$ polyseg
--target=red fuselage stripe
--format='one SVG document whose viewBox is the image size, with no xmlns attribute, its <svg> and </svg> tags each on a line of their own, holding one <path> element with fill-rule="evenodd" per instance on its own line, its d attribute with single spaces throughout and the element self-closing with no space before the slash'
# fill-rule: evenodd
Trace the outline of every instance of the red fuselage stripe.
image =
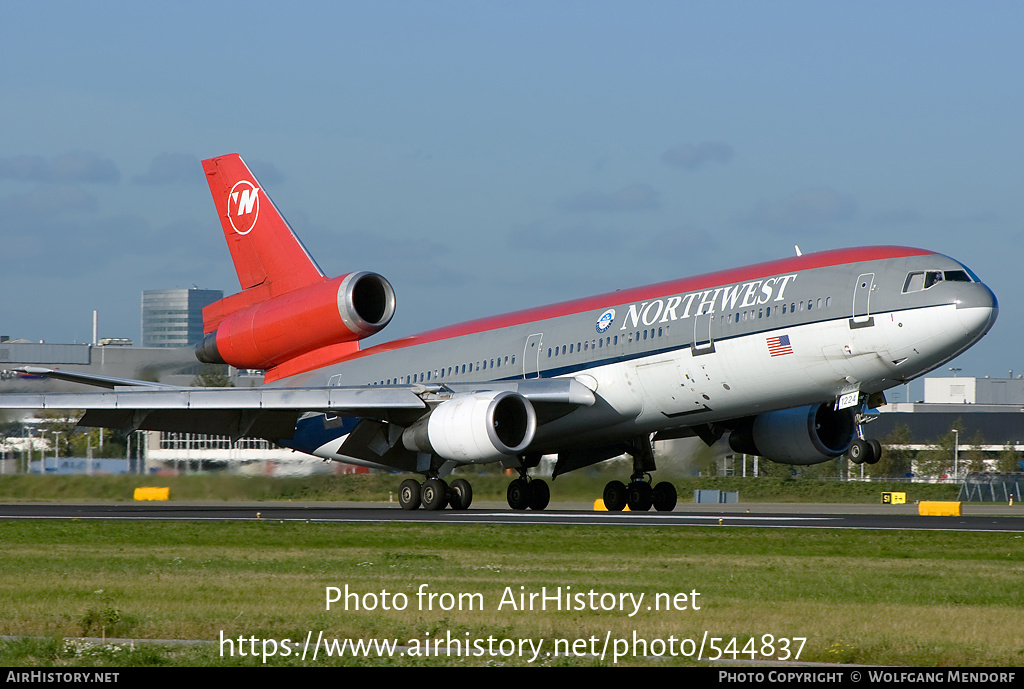
<svg viewBox="0 0 1024 689">
<path fill-rule="evenodd" d="M 611 306 L 642 301 L 667 295 L 698 291 L 725 284 L 738 283 L 774 275 L 856 263 L 914 256 L 928 255 L 934 252 L 914 248 L 890 246 L 878 246 L 835 250 L 795 257 L 645 286 L 479 319 L 445 327 L 375 346 L 358 352 L 335 363 L 387 351 L 509 327 L 603 309 Z"/>
</svg>

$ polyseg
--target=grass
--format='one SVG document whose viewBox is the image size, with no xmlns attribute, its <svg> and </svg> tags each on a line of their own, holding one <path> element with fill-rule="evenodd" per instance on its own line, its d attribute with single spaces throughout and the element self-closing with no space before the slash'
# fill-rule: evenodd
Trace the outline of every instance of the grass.
<svg viewBox="0 0 1024 689">
<path fill-rule="evenodd" d="M 220 656 L 218 644 L 182 647 L 86 645 L 59 640 L 84 636 L 162 639 L 305 639 L 308 633 L 342 639 L 396 639 L 401 643 L 492 638 L 494 644 L 541 640 L 549 651 L 557 639 L 587 644 L 590 639 L 699 640 L 705 635 L 738 641 L 728 659 L 772 639 L 806 637 L 799 660 L 911 666 L 1020 666 L 1024 660 L 1024 640 L 1011 622 L 1024 606 L 1024 550 L 1019 534 L 713 528 L 638 528 L 384 524 L 31 521 L 0 521 L 0 634 L 24 638 L 0 646 L 0 665 L 262 665 L 263 658 Z M 522 610 L 508 597 L 545 591 L 609 594 L 645 595 L 636 615 L 618 609 Z M 513 655 L 472 659 L 357 656 L 303 661 L 293 656 L 268 658 L 267 665 L 527 665 L 530 656 Z M 536 665 L 642 665 L 650 661 L 627 650 L 619 659 L 537 657 Z M 685 609 L 646 609 L 657 594 L 686 594 Z M 355 597 L 326 609 L 327 587 L 347 588 Z M 472 594 L 476 610 L 452 607 L 459 594 Z M 383 602 L 403 600 L 406 610 L 383 610 Z M 665 664 L 694 664 L 693 658 L 662 659 Z M 416 597 L 421 589 L 435 599 Z"/>
</svg>

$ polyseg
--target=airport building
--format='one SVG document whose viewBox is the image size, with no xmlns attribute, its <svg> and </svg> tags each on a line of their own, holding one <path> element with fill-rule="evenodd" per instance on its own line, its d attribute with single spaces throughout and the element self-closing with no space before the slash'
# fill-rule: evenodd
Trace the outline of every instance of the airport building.
<svg viewBox="0 0 1024 689">
<path fill-rule="evenodd" d="M 1002 378 L 936 377 L 924 379 L 924 400 L 920 402 L 888 404 L 878 409 L 879 413 L 865 427 L 865 435 L 882 440 L 899 426 L 905 426 L 909 431 L 911 442 L 908 449 L 927 449 L 934 446 L 939 439 L 955 430 L 954 437 L 959 445 L 966 446 L 976 438 L 985 439 L 977 448 L 989 452 L 997 452 L 1008 449 L 1024 452 L 1024 378 Z"/>
<path fill-rule="evenodd" d="M 223 291 L 192 288 L 182 289 L 147 290 L 142 292 L 142 347 L 193 347 L 204 339 L 202 311 L 204 307 L 223 298 Z"/>
<path fill-rule="evenodd" d="M 196 358 L 192 347 L 175 348 L 133 347 L 130 340 L 98 341 L 103 344 L 55 344 L 8 340 L 0 342 L 0 392 L 30 392 L 83 391 L 81 384 L 63 382 L 23 373 L 15 369 L 27 366 L 35 366 L 124 378 L 163 382 L 171 384 L 190 385 L 203 366 Z"/>
</svg>

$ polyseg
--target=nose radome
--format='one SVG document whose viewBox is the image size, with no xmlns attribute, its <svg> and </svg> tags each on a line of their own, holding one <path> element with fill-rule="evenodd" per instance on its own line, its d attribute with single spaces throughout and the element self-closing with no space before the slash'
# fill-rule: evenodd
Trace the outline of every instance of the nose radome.
<svg viewBox="0 0 1024 689">
<path fill-rule="evenodd" d="M 994 324 L 998 314 L 998 304 L 995 295 L 986 285 L 978 283 L 971 286 L 970 290 L 965 292 L 957 302 L 957 314 L 965 329 L 975 337 L 979 338 L 989 331 Z"/>
</svg>

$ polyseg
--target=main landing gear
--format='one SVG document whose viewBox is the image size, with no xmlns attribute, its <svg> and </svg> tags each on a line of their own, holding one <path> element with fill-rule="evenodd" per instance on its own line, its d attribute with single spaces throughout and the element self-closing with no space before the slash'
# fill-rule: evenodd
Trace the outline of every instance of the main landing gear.
<svg viewBox="0 0 1024 689">
<path fill-rule="evenodd" d="M 507 490 L 507 502 L 512 509 L 520 511 L 530 509 L 537 511 L 543 510 L 548 506 L 550 499 L 550 490 L 545 480 L 529 478 L 524 471 L 521 476 L 510 483 Z"/>
<path fill-rule="evenodd" d="M 436 477 L 427 478 L 421 485 L 416 479 L 406 479 L 399 487 L 399 504 L 403 510 L 415 510 L 421 506 L 427 510 L 441 510 L 449 506 L 454 510 L 467 510 L 472 502 L 472 488 L 470 483 L 464 479 L 454 479 L 450 485 L 441 479 Z"/>
<path fill-rule="evenodd" d="M 677 503 L 677 492 L 673 484 L 666 482 L 660 482 L 652 487 L 652 483 L 649 476 L 633 477 L 627 485 L 619 481 L 611 481 L 605 486 L 603 497 L 605 506 L 608 511 L 622 511 L 627 505 L 631 512 L 640 512 L 647 511 L 653 508 L 658 511 L 672 511 Z"/>
<path fill-rule="evenodd" d="M 622 511 L 627 505 L 631 512 L 644 512 L 653 508 L 658 511 L 672 511 L 677 503 L 677 492 L 673 484 L 668 482 L 660 482 L 654 486 L 649 472 L 656 470 L 650 436 L 642 436 L 633 439 L 626 451 L 633 456 L 634 467 L 629 483 L 625 484 L 619 481 L 610 481 L 605 487 L 603 495 L 605 507 L 608 511 Z"/>
<path fill-rule="evenodd" d="M 856 464 L 875 464 L 882 458 L 882 449 L 879 441 L 872 439 L 868 439 L 856 438 L 851 445 L 847 453 L 850 460 Z"/>
</svg>

